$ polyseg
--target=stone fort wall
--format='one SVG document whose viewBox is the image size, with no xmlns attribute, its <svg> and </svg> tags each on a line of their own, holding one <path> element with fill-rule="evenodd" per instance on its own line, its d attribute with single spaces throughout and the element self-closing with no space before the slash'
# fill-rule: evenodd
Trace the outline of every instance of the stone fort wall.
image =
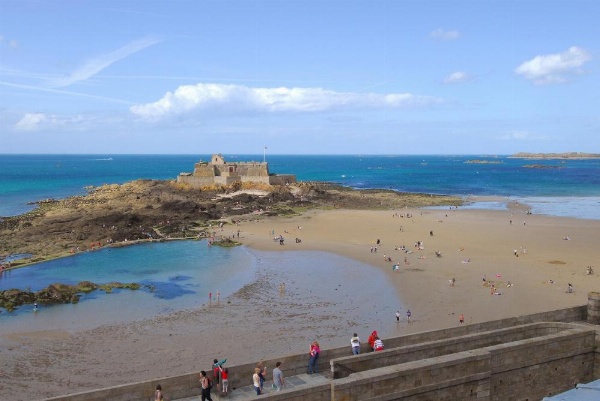
<svg viewBox="0 0 600 401">
<path fill-rule="evenodd" d="M 177 178 L 177 182 L 184 183 L 196 188 L 213 185 L 230 185 L 236 182 L 247 183 L 259 183 L 269 185 L 284 185 L 297 182 L 295 175 L 278 175 L 270 174 L 268 170 L 268 163 L 264 162 L 249 162 L 227 163 L 220 154 L 212 155 L 210 162 L 199 162 L 195 164 L 193 173 L 180 173 Z"/>
</svg>

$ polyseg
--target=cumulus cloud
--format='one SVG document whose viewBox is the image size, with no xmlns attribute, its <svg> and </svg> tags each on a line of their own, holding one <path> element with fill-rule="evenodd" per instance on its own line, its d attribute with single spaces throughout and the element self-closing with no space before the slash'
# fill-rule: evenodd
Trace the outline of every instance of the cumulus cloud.
<svg viewBox="0 0 600 401">
<path fill-rule="evenodd" d="M 159 43 L 158 39 L 151 37 L 146 37 L 132 42 L 112 52 L 98 56 L 85 62 L 84 64 L 67 76 L 48 81 L 47 85 L 51 87 L 66 87 L 78 82 L 86 80 L 97 74 L 104 69 L 116 62 L 155 44 Z"/>
<path fill-rule="evenodd" d="M 561 53 L 545 55 L 540 55 L 530 60 L 523 63 L 515 69 L 515 73 L 522 76 L 536 84 L 540 84 L 563 83 L 568 81 L 569 76 L 581 74 L 583 72 L 581 68 L 591 57 L 588 52 L 581 48 L 574 46 Z"/>
<path fill-rule="evenodd" d="M 443 83 L 446 84 L 451 84 L 462 83 L 470 81 L 473 77 L 465 72 L 459 71 L 458 71 L 450 74 L 443 79 Z"/>
<path fill-rule="evenodd" d="M 430 33 L 430 37 L 437 40 L 449 41 L 457 39 L 460 36 L 458 31 L 454 30 L 451 30 L 447 31 L 440 28 L 438 28 Z"/>
<path fill-rule="evenodd" d="M 337 92 L 320 88 L 289 88 L 285 87 L 271 88 L 255 88 L 237 85 L 225 84 L 199 83 L 200 84 L 180 86 L 173 92 L 169 92 L 156 102 L 132 106 L 129 111 L 142 118 L 149 120 L 159 120 L 167 117 L 197 110 L 216 109 L 224 111 L 248 111 L 272 113 L 285 112 L 318 112 L 336 110 L 346 110 L 360 108 L 403 108 L 418 105 L 426 105 L 440 103 L 441 99 L 425 96 L 419 96 L 408 93 L 400 93 L 384 94 Z"/>
</svg>

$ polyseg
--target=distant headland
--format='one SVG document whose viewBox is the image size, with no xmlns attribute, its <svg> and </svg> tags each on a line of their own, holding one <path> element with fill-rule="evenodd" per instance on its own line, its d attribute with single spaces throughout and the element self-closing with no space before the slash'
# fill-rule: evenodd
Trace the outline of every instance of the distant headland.
<svg viewBox="0 0 600 401">
<path fill-rule="evenodd" d="M 534 153 L 520 152 L 508 157 L 511 158 L 536 159 L 600 159 L 600 154 L 590 153 L 575 152 L 555 153 Z"/>
</svg>

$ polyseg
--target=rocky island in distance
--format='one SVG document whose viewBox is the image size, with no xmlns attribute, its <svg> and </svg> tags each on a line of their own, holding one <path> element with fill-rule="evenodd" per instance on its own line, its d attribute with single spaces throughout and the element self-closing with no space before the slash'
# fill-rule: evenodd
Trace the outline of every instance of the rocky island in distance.
<svg viewBox="0 0 600 401">
<path fill-rule="evenodd" d="M 536 153 L 520 152 L 508 157 L 512 158 L 535 159 L 571 159 L 575 160 L 580 159 L 600 159 L 600 154 L 594 153 L 573 152 L 557 153 Z"/>
</svg>

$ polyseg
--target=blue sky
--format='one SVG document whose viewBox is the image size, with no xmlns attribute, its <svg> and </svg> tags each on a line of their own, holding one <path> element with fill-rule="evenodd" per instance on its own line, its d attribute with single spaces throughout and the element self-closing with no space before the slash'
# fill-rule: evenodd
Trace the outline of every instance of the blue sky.
<svg viewBox="0 0 600 401">
<path fill-rule="evenodd" d="M 443 1 L 368 0 L 279 1 L 133 0 L 0 0 L 0 153 L 232 153 L 261 154 L 265 145 L 272 154 L 511 154 L 519 151 L 540 152 L 600 152 L 600 23 L 600 2 L 595 0 Z"/>
</svg>

